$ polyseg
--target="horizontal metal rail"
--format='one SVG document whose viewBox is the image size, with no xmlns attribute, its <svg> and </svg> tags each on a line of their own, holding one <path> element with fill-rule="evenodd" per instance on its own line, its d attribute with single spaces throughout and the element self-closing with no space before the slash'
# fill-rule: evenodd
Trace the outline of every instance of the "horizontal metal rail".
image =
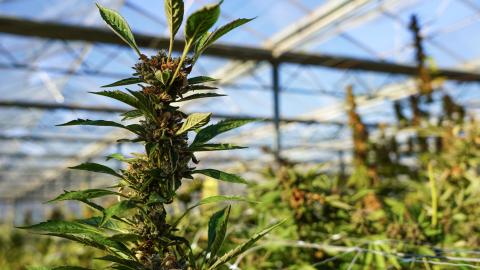
<svg viewBox="0 0 480 270">
<path fill-rule="evenodd" d="M 335 55 L 319 54 L 300 52 L 286 52 L 279 55 L 275 55 L 272 50 L 262 48 L 222 44 L 214 44 L 203 53 L 210 56 L 240 60 L 266 61 L 270 62 L 320 66 L 324 67 L 340 69 L 358 70 L 375 72 L 400 74 L 414 76 L 418 74 L 418 70 L 416 66 L 383 61 L 356 58 L 352 57 Z M 0 32 L 9 34 L 42 38 L 103 43 L 127 46 L 124 42 L 113 33 L 105 28 L 99 28 L 71 25 L 54 22 L 42 21 L 36 21 L 13 17 L 0 16 Z M 464 81 L 480 81 L 480 74 L 458 70 L 448 69 L 438 69 L 431 76 L 438 77 L 443 77 L 451 80 Z M 162 37 L 135 33 L 136 43 L 141 47 L 152 48 L 156 49 L 168 47 L 169 39 Z M 183 40 L 175 40 L 174 50 L 179 51 L 183 50 L 184 44 Z"/>
</svg>

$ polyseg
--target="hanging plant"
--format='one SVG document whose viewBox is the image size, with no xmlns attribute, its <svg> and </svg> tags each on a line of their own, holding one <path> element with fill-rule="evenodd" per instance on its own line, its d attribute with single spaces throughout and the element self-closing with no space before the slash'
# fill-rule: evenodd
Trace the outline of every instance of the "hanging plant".
<svg viewBox="0 0 480 270">
<path fill-rule="evenodd" d="M 149 57 L 141 53 L 128 24 L 117 12 L 97 4 L 100 14 L 109 27 L 139 55 L 139 61 L 134 67 L 133 77 L 115 82 L 103 87 L 114 87 L 138 84 L 141 89 L 134 91 L 111 90 L 92 93 L 120 101 L 130 106 L 131 110 L 122 114 L 122 122 L 137 119 L 138 123 L 128 124 L 103 120 L 76 119 L 60 126 L 82 125 L 114 127 L 128 130 L 136 136 L 129 141 L 143 144 L 146 151 L 127 158 L 117 154 L 109 156 L 127 164 L 127 169 L 117 171 L 98 163 L 85 163 L 70 168 L 112 175 L 119 180 L 114 189 L 91 189 L 75 191 L 67 191 L 51 201 L 75 200 L 87 204 L 101 214 L 88 220 L 64 221 L 48 221 L 23 228 L 39 233 L 65 238 L 105 251 L 107 255 L 98 259 L 112 262 L 111 269 L 217 269 L 246 250 L 263 236 L 276 227 L 278 223 L 264 229 L 236 248 L 224 254 L 219 254 L 225 238 L 230 210 L 230 205 L 212 215 L 208 227 L 208 243 L 206 249 L 195 255 L 191 248 L 190 241 L 182 236 L 182 231 L 177 226 L 182 218 L 194 207 L 204 204 L 245 199 L 235 196 L 217 196 L 206 198 L 189 208 L 178 220 L 172 220 L 166 210 L 166 205 L 171 204 L 176 198 L 177 191 L 185 179 L 192 179 L 193 175 L 200 174 L 223 181 L 240 184 L 247 182 L 239 176 L 213 169 L 196 169 L 193 165 L 198 163 L 195 152 L 238 149 L 244 147 L 222 143 L 209 143 L 217 135 L 252 122 L 244 119 L 223 121 L 209 125 L 211 113 L 184 113 L 175 104 L 182 101 L 221 96 L 213 92 L 203 92 L 216 88 L 203 84 L 216 80 L 205 76 L 189 78 L 189 74 L 200 55 L 219 38 L 235 28 L 248 22 L 252 19 L 238 19 L 210 32 L 220 14 L 220 3 L 206 6 L 187 17 L 185 28 L 185 46 L 180 58 L 172 57 L 174 38 L 183 21 L 184 3 L 180 0 L 165 0 L 165 11 L 170 32 L 170 45 L 168 51 L 161 51 L 156 55 Z M 105 208 L 91 200 L 107 196 L 119 196 L 120 202 Z M 85 269 L 77 267 L 64 266 L 53 269 Z M 192 142 L 188 142 L 189 134 L 196 134 Z"/>
</svg>

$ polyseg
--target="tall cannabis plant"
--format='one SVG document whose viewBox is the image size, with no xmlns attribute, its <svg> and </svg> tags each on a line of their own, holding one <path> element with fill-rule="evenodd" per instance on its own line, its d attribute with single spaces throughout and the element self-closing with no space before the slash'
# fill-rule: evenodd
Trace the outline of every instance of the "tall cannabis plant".
<svg viewBox="0 0 480 270">
<path fill-rule="evenodd" d="M 118 90 L 94 92 L 94 94 L 111 98 L 129 105 L 132 109 L 122 115 L 122 121 L 129 121 L 129 124 L 103 120 L 76 119 L 60 126 L 82 125 L 115 127 L 128 130 L 136 136 L 131 142 L 143 143 L 146 152 L 127 158 L 117 154 L 109 156 L 128 164 L 127 169 L 118 171 L 97 163 L 86 163 L 70 168 L 112 175 L 118 179 L 118 183 L 111 189 L 92 189 L 66 192 L 51 201 L 77 200 L 99 211 L 102 215 L 87 220 L 65 221 L 48 221 L 24 228 L 40 233 L 69 239 L 104 251 L 108 254 L 100 259 L 112 262 L 111 269 L 216 269 L 243 252 L 278 224 L 266 228 L 236 248 L 222 255 L 218 253 L 225 238 L 230 210 L 229 206 L 215 213 L 209 221 L 207 249 L 197 254 L 192 251 L 189 240 L 182 237 L 182 231 L 178 229 L 179 220 L 172 220 L 165 208 L 175 200 L 176 194 L 184 179 L 192 179 L 194 174 L 200 174 L 220 180 L 235 183 L 246 183 L 244 179 L 236 175 L 212 169 L 197 169 L 193 166 L 199 162 L 195 157 L 195 152 L 238 149 L 243 147 L 230 144 L 209 142 L 216 136 L 250 122 L 250 120 L 226 120 L 207 126 L 212 113 L 196 113 L 188 114 L 179 110 L 178 102 L 196 99 L 221 96 L 213 92 L 204 92 L 216 88 L 203 84 L 216 80 L 205 76 L 189 78 L 189 74 L 200 55 L 219 38 L 233 29 L 250 21 L 252 19 L 237 19 L 209 33 L 219 16 L 221 3 L 206 6 L 190 15 L 186 21 L 185 30 L 185 46 L 180 57 L 172 57 L 174 38 L 182 23 L 184 14 L 184 4 L 182 0 L 165 0 L 165 11 L 170 32 L 170 45 L 167 51 L 161 51 L 156 55 L 149 57 L 141 53 L 128 24 L 117 12 L 97 4 L 100 14 L 109 27 L 139 55 L 139 61 L 134 67 L 133 77 L 115 82 L 103 87 L 114 87 L 137 84 L 141 89 L 122 91 Z M 215 196 L 201 200 L 184 214 L 182 218 L 195 206 L 224 201 L 243 200 L 236 196 Z M 91 200 L 105 196 L 117 196 L 121 198 L 118 203 L 106 208 Z M 196 134 L 190 144 L 188 134 Z M 61 267 L 60 269 L 83 269 L 76 267 Z"/>
</svg>

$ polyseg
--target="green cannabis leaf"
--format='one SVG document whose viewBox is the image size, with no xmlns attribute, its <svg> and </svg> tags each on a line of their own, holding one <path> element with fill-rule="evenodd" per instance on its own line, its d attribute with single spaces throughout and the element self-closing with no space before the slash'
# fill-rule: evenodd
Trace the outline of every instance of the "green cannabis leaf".
<svg viewBox="0 0 480 270">
<path fill-rule="evenodd" d="M 210 46 L 221 37 L 236 28 L 253 20 L 254 18 L 249 19 L 243 18 L 239 19 L 237 19 L 219 28 L 213 32 L 212 33 L 204 34 L 203 38 L 200 39 L 197 43 L 195 47 L 195 54 L 194 58 L 195 60 Z"/>
<path fill-rule="evenodd" d="M 104 215 L 103 216 L 100 226 L 103 226 L 108 220 L 114 216 L 120 216 L 127 213 L 125 213 L 125 212 L 136 207 L 136 203 L 134 201 L 130 200 L 123 200 L 103 210 Z"/>
<path fill-rule="evenodd" d="M 89 171 L 94 172 L 108 174 L 121 178 L 122 178 L 122 175 L 119 174 L 114 170 L 104 165 L 96 163 L 84 163 L 76 166 L 70 167 L 69 166 L 70 169 L 81 170 Z"/>
<path fill-rule="evenodd" d="M 103 19 L 117 35 L 135 50 L 138 55 L 142 55 L 141 54 L 136 44 L 134 37 L 128 24 L 124 18 L 120 14 L 113 10 L 106 8 L 102 6 L 97 3 L 97 6 Z"/>
<path fill-rule="evenodd" d="M 206 76 L 199 76 L 197 77 L 189 78 L 187 81 L 189 85 L 199 84 L 207 82 L 212 82 L 217 81 L 216 79 Z"/>
<path fill-rule="evenodd" d="M 221 246 L 225 238 L 229 216 L 231 207 L 229 206 L 213 214 L 209 221 L 208 226 L 208 241 L 207 250 L 210 254 L 210 262 L 215 257 Z"/>
<path fill-rule="evenodd" d="M 236 183 L 247 184 L 247 181 L 241 177 L 234 174 L 231 174 L 217 170 L 213 169 L 203 169 L 201 170 L 195 170 L 191 173 L 196 174 L 194 173 L 202 174 L 209 177 L 219 180 L 227 182 Z"/>
<path fill-rule="evenodd" d="M 178 131 L 177 129 L 176 135 L 179 135 L 184 133 L 185 132 L 199 128 L 207 124 L 210 120 L 211 113 L 193 113 L 191 114 L 190 114 L 182 125 Z"/>
<path fill-rule="evenodd" d="M 251 237 L 249 240 L 238 246 L 234 249 L 225 254 L 221 257 L 216 260 L 208 269 L 208 270 L 212 270 L 217 269 L 232 259 L 233 259 L 247 250 L 257 241 L 264 236 L 274 229 L 282 224 L 285 220 L 280 222 L 279 222 L 272 225 L 259 232 Z"/>
<path fill-rule="evenodd" d="M 174 38 L 181 26 L 184 14 L 184 3 L 180 0 L 165 0 L 164 4 L 170 33 L 169 51 L 162 50 L 152 57 L 141 54 L 128 24 L 117 12 L 97 4 L 100 14 L 109 27 L 139 54 L 139 61 L 135 65 L 133 75 L 102 87 L 114 87 L 137 85 L 138 89 L 100 91 L 93 94 L 119 101 L 129 107 L 127 111 L 121 114 L 122 122 L 103 120 L 77 119 L 58 126 L 92 126 L 122 128 L 136 135 L 133 139 L 118 140 L 123 142 L 140 143 L 145 150 L 140 153 L 133 153 L 128 158 L 118 153 L 107 156 L 107 160 L 113 159 L 126 164 L 125 169 L 116 170 L 101 164 L 88 162 L 69 168 L 114 176 L 117 183 L 108 189 L 97 188 L 73 191 L 67 191 L 48 202 L 56 202 L 68 200 L 79 201 L 98 211 L 102 215 L 76 221 L 49 221 L 21 228 L 39 233 L 63 238 L 104 251 L 106 255 L 97 259 L 111 262 L 110 269 L 133 270 L 162 269 L 203 270 L 211 265 L 220 265 L 219 261 L 230 258 L 218 255 L 226 238 L 227 228 L 231 207 L 227 206 L 213 215 L 209 222 L 207 248 L 196 255 L 187 236 L 188 229 L 176 226 L 191 210 L 200 205 L 248 200 L 237 196 L 219 195 L 208 197 L 196 202 L 177 217 L 172 218 L 167 206 L 179 198 L 178 190 L 187 179 L 192 179 L 194 174 L 200 174 L 230 183 L 248 183 L 241 176 L 213 169 L 194 169 L 190 164 L 199 162 L 195 156 L 195 152 L 208 151 L 221 151 L 245 148 L 233 144 L 207 143 L 218 135 L 251 122 L 247 119 L 221 121 L 208 127 L 212 113 L 183 113 L 177 102 L 224 96 L 213 92 L 197 93 L 193 91 L 216 90 L 214 86 L 204 85 L 217 80 L 206 76 L 188 77 L 199 55 L 188 56 L 192 48 L 202 51 L 227 32 L 249 21 L 249 19 L 239 19 L 212 32 L 208 32 L 220 16 L 220 3 L 204 7 L 189 16 L 185 28 L 185 45 L 181 57 L 172 57 Z M 106 196 L 116 197 L 118 202 L 104 206 Z M 256 235 L 255 239 L 240 247 L 242 251 L 262 236 Z M 190 130 L 197 132 L 193 142 L 189 145 Z M 57 269 L 83 269 L 72 266 L 64 266 Z"/>
<path fill-rule="evenodd" d="M 132 78 L 128 78 L 117 81 L 113 83 L 102 86 L 101 87 L 103 88 L 112 87 L 129 85 L 143 83 L 143 81 L 141 78 L 131 77 Z"/>
<path fill-rule="evenodd" d="M 217 123 L 206 127 L 200 130 L 191 145 L 192 148 L 205 143 L 212 139 L 218 135 L 236 128 L 240 127 L 244 125 L 256 121 L 251 119 L 240 119 L 238 120 L 227 120 L 221 121 Z"/>
<path fill-rule="evenodd" d="M 206 6 L 190 15 L 187 20 L 185 30 L 185 37 L 187 44 L 193 44 L 203 35 L 215 24 L 219 17 L 220 13 L 220 7 L 221 1 L 220 3 Z"/>
<path fill-rule="evenodd" d="M 168 57 L 170 57 L 173 49 L 174 38 L 179 29 L 181 25 L 183 20 L 184 10 L 184 4 L 182 0 L 165 0 L 164 2 L 165 12 L 170 32 L 170 42 L 168 54 Z"/>
<path fill-rule="evenodd" d="M 79 201 L 91 199 L 106 196 L 112 195 L 119 196 L 123 196 L 123 194 L 109 190 L 101 189 L 86 189 L 88 190 L 72 191 L 65 191 L 65 192 L 54 199 L 53 199 L 48 202 L 52 202 L 68 200 L 79 200 Z"/>
</svg>

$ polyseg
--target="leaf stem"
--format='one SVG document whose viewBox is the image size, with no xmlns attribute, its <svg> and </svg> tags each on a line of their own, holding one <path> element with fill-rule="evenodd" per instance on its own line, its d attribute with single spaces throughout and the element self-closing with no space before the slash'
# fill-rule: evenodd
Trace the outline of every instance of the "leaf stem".
<svg viewBox="0 0 480 270">
<path fill-rule="evenodd" d="M 185 60 L 192 43 L 192 41 L 189 41 L 185 46 L 181 57 L 176 69 L 172 77 L 168 86 L 171 86 L 173 83 L 175 79 L 179 72 L 180 68 L 181 68 L 183 63 Z"/>
<path fill-rule="evenodd" d="M 173 50 L 173 47 L 174 39 L 172 35 L 170 37 L 170 41 L 168 55 L 167 59 L 171 59 L 171 55 Z"/>
</svg>

